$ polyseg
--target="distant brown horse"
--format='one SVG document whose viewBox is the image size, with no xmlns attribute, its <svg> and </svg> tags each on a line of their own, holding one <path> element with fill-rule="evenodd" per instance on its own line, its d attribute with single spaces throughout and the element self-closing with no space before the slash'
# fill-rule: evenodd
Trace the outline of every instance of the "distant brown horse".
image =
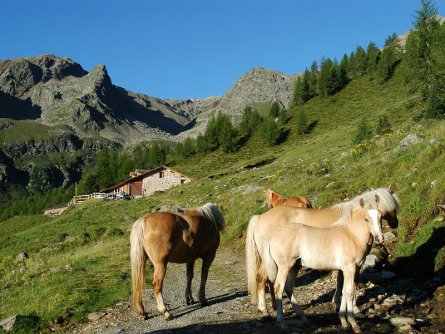
<svg viewBox="0 0 445 334">
<path fill-rule="evenodd" d="M 281 205 L 293 206 L 298 207 L 308 208 L 312 208 L 312 205 L 309 200 L 305 197 L 301 196 L 286 198 L 282 196 L 278 193 L 274 191 L 270 188 L 266 189 L 268 190 L 264 190 L 264 195 L 265 201 L 270 209 L 271 208 Z"/>
<path fill-rule="evenodd" d="M 224 218 L 216 204 L 208 203 L 201 207 L 190 210 L 180 215 L 167 212 L 150 213 L 138 219 L 133 225 L 130 236 L 131 251 L 130 249 L 132 280 L 132 291 L 133 307 L 138 314 L 146 316 L 142 300 L 145 284 L 145 264 L 148 257 L 154 266 L 153 283 L 153 290 L 159 312 L 167 321 L 173 318 L 165 306 L 162 294 L 163 282 L 165 276 L 167 263 L 186 263 L 187 273 L 187 284 L 185 294 L 187 304 L 194 303 L 191 291 L 191 285 L 195 259 L 202 258 L 201 280 L 199 292 L 199 300 L 202 306 L 208 305 L 205 295 L 205 286 L 210 266 L 214 259 L 220 242 L 220 232 L 224 227 L 225 223 Z"/>
</svg>

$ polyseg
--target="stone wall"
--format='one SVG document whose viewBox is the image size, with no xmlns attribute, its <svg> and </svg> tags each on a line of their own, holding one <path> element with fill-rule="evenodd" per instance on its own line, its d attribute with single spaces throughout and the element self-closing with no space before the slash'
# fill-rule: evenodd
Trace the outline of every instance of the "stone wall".
<svg viewBox="0 0 445 334">
<path fill-rule="evenodd" d="M 143 196 L 148 196 L 152 194 L 157 191 L 164 191 L 174 186 L 180 185 L 182 184 L 189 183 L 191 180 L 188 178 L 172 171 L 168 169 L 163 170 L 149 176 L 145 177 L 143 180 L 142 190 Z"/>
</svg>

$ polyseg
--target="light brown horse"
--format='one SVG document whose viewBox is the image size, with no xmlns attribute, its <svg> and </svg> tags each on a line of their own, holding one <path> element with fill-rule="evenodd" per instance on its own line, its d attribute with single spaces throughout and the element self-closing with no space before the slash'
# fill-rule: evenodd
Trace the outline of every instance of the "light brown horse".
<svg viewBox="0 0 445 334">
<path fill-rule="evenodd" d="M 165 306 L 162 294 L 163 282 L 165 276 L 167 263 L 186 263 L 187 275 L 187 284 L 185 294 L 187 304 L 194 303 L 191 291 L 191 286 L 193 275 L 194 263 L 196 259 L 201 258 L 202 262 L 201 279 L 199 293 L 199 300 L 202 306 L 208 305 L 205 295 L 205 286 L 210 266 L 214 259 L 220 242 L 220 232 L 224 227 L 225 223 L 224 218 L 216 204 L 208 203 L 201 207 L 190 210 L 180 215 L 167 212 L 150 213 L 138 219 L 133 225 L 130 236 L 131 251 L 130 249 L 132 280 L 132 293 L 133 307 L 138 314 L 146 316 L 142 300 L 145 287 L 145 264 L 148 257 L 154 266 L 153 283 L 153 290 L 159 313 L 169 320 L 173 318 Z"/>
<path fill-rule="evenodd" d="M 282 304 L 283 290 L 287 294 L 297 314 L 303 314 L 296 304 L 293 293 L 294 281 L 289 279 L 289 273 L 293 271 L 297 272 L 301 266 L 322 270 L 331 269 L 340 269 L 344 275 L 343 292 L 339 315 L 342 326 L 346 330 L 351 325 L 354 333 L 361 333 L 361 330 L 355 320 L 353 309 L 353 301 L 355 294 L 355 284 L 354 280 L 357 269 L 363 262 L 365 257 L 372 245 L 374 236 L 381 244 L 383 240 L 381 225 L 381 212 L 374 207 L 367 205 L 361 199 L 360 206 L 350 211 L 348 215 L 344 216 L 332 228 L 319 228 L 290 222 L 275 230 L 265 242 L 262 249 L 257 248 L 255 242 L 248 245 L 256 249 L 248 251 L 262 253 L 265 271 L 269 280 L 274 283 L 274 289 L 277 305 L 277 321 L 284 328 Z M 250 276 L 257 275 L 259 268 L 251 268 L 252 272 Z M 255 216 L 258 220 L 261 216 Z"/>
<path fill-rule="evenodd" d="M 300 196 L 286 198 L 274 191 L 270 188 L 264 190 L 264 197 L 265 201 L 269 208 L 272 208 L 281 205 L 293 206 L 298 207 L 308 208 L 312 208 L 312 204 L 310 202 L 306 197 Z"/>
<path fill-rule="evenodd" d="M 259 219 L 251 219 L 248 226 L 246 240 L 246 262 L 248 277 L 248 289 L 251 295 L 252 302 L 258 304 L 258 308 L 265 318 L 269 316 L 265 299 L 265 288 L 268 283 L 261 254 L 249 252 L 254 248 L 249 244 L 255 243 L 258 249 L 262 250 L 265 242 L 276 229 L 288 223 L 299 223 L 312 226 L 324 228 L 330 227 L 341 218 L 344 214 L 348 214 L 351 209 L 358 206 L 360 198 L 367 204 L 376 205 L 376 194 L 379 198 L 379 208 L 382 212 L 383 218 L 387 221 L 390 226 L 394 228 L 398 226 L 398 220 L 397 215 L 400 205 L 399 199 L 391 189 L 381 188 L 368 191 L 360 195 L 349 201 L 340 203 L 330 207 L 319 209 L 306 209 L 287 206 L 279 206 L 272 209 L 261 215 Z M 337 288 L 333 299 L 337 302 L 340 298 L 340 294 L 342 283 L 342 277 L 339 273 L 339 278 L 337 282 Z M 291 271 L 289 279 L 295 281 L 296 275 L 295 271 Z M 257 274 L 250 276 L 254 271 L 251 267 L 259 269 Z M 273 289 L 270 289 L 273 304 L 274 301 Z"/>
</svg>

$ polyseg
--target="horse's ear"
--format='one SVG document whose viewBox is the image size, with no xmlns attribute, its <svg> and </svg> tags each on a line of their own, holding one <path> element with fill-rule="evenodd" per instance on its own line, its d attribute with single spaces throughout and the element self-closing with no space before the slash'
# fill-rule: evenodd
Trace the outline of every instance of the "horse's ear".
<svg viewBox="0 0 445 334">
<path fill-rule="evenodd" d="M 378 194 L 375 195 L 375 200 L 378 205 L 380 202 L 380 196 L 379 198 Z"/>
<path fill-rule="evenodd" d="M 390 193 L 391 194 L 395 193 L 394 192 L 392 186 L 392 184 L 390 184 L 388 188 L 388 190 Z"/>
<path fill-rule="evenodd" d="M 362 199 L 364 198 L 360 198 L 360 206 L 363 208 L 365 204 L 364 200 Z"/>
</svg>

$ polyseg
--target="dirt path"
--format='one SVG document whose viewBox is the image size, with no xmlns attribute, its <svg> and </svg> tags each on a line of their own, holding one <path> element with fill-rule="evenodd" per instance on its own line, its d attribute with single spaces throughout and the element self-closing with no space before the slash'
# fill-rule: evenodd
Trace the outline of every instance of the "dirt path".
<svg viewBox="0 0 445 334">
<path fill-rule="evenodd" d="M 262 320 L 254 305 L 251 305 L 246 290 L 246 283 L 243 254 L 220 250 L 210 270 L 206 293 L 210 306 L 202 307 L 198 304 L 186 305 L 184 294 L 186 281 L 185 274 L 185 265 L 169 264 L 164 289 L 164 299 L 175 318 L 166 322 L 156 311 L 152 290 L 147 290 L 144 303 L 150 319 L 142 320 L 133 314 L 129 300 L 122 301 L 114 307 L 89 315 L 90 323 L 72 328 L 67 332 L 74 334 L 97 334 L 188 333 L 209 333 L 213 334 L 244 333 L 285 333 L 276 326 L 275 320 L 269 321 Z M 379 272 L 362 275 L 367 284 L 359 284 L 358 304 L 364 314 L 357 319 L 365 333 L 394 333 L 400 331 L 406 333 L 445 333 L 445 324 L 441 322 L 440 316 L 445 306 L 440 307 L 420 289 L 417 283 L 408 279 L 387 279 Z M 339 320 L 330 302 L 335 286 L 335 277 L 329 272 L 307 271 L 300 276 L 297 283 L 296 293 L 299 305 L 303 308 L 310 321 L 309 325 L 305 325 L 293 314 L 289 302 L 285 301 L 286 319 L 292 333 L 342 333 Z M 200 260 L 195 265 L 195 278 L 193 284 L 193 291 L 195 300 L 200 280 Z M 426 283 L 434 291 L 444 284 L 441 277 L 434 277 Z"/>
</svg>

